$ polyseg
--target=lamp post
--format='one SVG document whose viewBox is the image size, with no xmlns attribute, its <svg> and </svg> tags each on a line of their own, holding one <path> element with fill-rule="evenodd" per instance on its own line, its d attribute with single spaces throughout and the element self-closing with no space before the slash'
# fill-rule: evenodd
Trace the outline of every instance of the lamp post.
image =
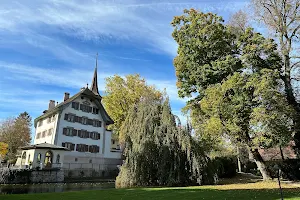
<svg viewBox="0 0 300 200">
<path fill-rule="evenodd" d="M 283 191 L 282 191 L 280 179 L 281 171 L 280 167 L 276 164 L 275 167 L 276 170 L 278 170 L 278 182 L 280 191 L 281 199 L 282 200 L 284 200 L 283 195 Z"/>
</svg>

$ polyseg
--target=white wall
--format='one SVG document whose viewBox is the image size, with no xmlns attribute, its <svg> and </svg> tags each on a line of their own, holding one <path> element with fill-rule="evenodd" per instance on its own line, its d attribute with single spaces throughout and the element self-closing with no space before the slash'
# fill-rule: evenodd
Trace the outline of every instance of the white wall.
<svg viewBox="0 0 300 200">
<path fill-rule="evenodd" d="M 111 131 L 106 131 L 105 134 L 105 150 L 104 157 L 107 158 L 111 158 L 120 159 L 121 157 L 121 153 L 119 152 L 111 152 L 111 147 L 112 147 L 111 143 L 112 133 Z"/>
<path fill-rule="evenodd" d="M 58 118 L 58 114 L 53 114 L 52 116 L 54 115 L 54 118 L 55 120 L 48 123 L 48 118 L 44 119 L 43 118 L 43 125 L 41 126 L 39 126 L 40 121 L 42 121 L 42 120 L 39 121 L 35 130 L 35 133 L 34 144 L 46 143 L 53 144 L 54 142 L 55 134 Z M 49 137 L 48 133 L 49 129 L 51 129 L 52 127 L 53 131 L 51 135 Z M 45 137 L 42 137 L 42 132 L 45 131 L 46 131 L 46 133 Z M 37 137 L 37 133 L 40 133 L 40 137 L 38 140 Z"/>
<path fill-rule="evenodd" d="M 105 158 L 117 159 L 121 159 L 121 152 L 111 152 L 111 146 L 112 148 L 111 139 L 111 131 L 106 131 L 103 120 L 99 110 L 99 114 L 88 113 L 80 110 L 75 110 L 72 106 L 71 102 L 59 115 L 57 112 L 56 116 L 55 121 L 48 124 L 45 118 L 42 127 L 36 126 L 36 133 L 53 128 L 55 135 L 48 137 L 46 133 L 46 138 L 35 139 L 34 144 L 42 143 L 46 142 L 54 145 L 62 146 L 62 143 L 69 142 L 75 144 L 75 150 L 71 151 L 65 152 L 64 163 L 88 163 L 91 158 L 92 162 L 102 164 Z M 72 127 L 79 130 L 83 129 L 92 132 L 96 132 L 100 133 L 100 140 L 94 140 L 90 138 L 81 138 L 77 136 L 69 136 L 63 135 L 63 128 L 67 127 Z M 95 127 L 91 125 L 86 125 L 76 122 L 69 122 L 66 120 L 64 120 L 64 115 L 70 113 L 71 113 L 77 116 L 100 120 L 102 123 L 102 127 Z M 100 153 L 80 152 L 76 151 L 76 144 L 96 145 L 100 147 Z M 92 107 L 97 107 L 95 103 L 88 99 L 79 97 L 73 101 L 81 104 L 86 101 L 88 101 Z M 77 161 L 74 159 L 77 158 Z"/>
<path fill-rule="evenodd" d="M 23 162 L 22 165 L 29 165 L 29 161 L 33 162 L 32 163 L 32 167 L 34 168 L 40 166 L 40 163 L 37 162 L 37 158 L 39 153 L 41 154 L 41 160 L 40 160 L 44 165 L 45 155 L 47 151 L 48 153 L 49 149 L 32 149 L 28 150 L 23 150 L 22 153 L 23 156 L 23 153 L 26 152 L 26 159 L 24 164 Z M 64 155 L 65 151 L 61 150 L 50 150 L 52 153 L 53 154 L 52 161 L 53 164 L 56 164 L 56 160 L 58 155 L 60 155 L 60 161 L 61 167 L 64 162 Z M 21 163 L 22 162 L 18 162 L 18 165 L 20 165 Z M 29 157 L 30 154 L 30 159 L 28 159 Z M 22 155 L 21 157 L 22 159 Z"/>
<path fill-rule="evenodd" d="M 59 119 L 59 122 L 57 136 L 57 140 L 56 145 L 60 146 L 65 142 L 69 142 L 75 144 L 77 144 L 96 145 L 100 147 L 100 152 L 98 153 L 82 152 L 77 152 L 76 150 L 76 146 L 74 151 L 66 152 L 66 156 L 68 155 L 78 157 L 78 158 L 83 157 L 103 157 L 103 153 L 102 149 L 104 145 L 104 133 L 105 129 L 103 119 L 99 111 L 99 114 L 96 114 L 84 112 L 80 110 L 76 110 L 73 108 L 71 102 L 68 107 L 67 107 L 62 111 L 61 116 Z M 83 129 L 88 131 L 91 132 L 96 132 L 100 133 L 100 140 L 94 140 L 90 138 L 81 138 L 77 136 L 69 136 L 63 135 L 63 128 L 65 128 L 66 127 L 72 127 L 75 129 L 79 129 L 79 130 Z M 69 122 L 65 120 L 64 119 L 65 114 L 69 114 L 67 113 L 71 113 L 81 117 L 86 117 L 90 119 L 97 119 L 101 121 L 103 126 L 99 127 L 95 127 L 91 125 L 85 125 L 80 123 L 74 122 Z M 92 107 L 97 107 L 95 103 L 91 102 L 87 99 L 86 98 L 82 99 L 79 96 L 78 98 L 74 100 L 74 102 L 78 102 L 81 104 L 86 101 L 88 101 Z M 70 158 L 69 162 L 75 162 L 73 158 Z"/>
</svg>

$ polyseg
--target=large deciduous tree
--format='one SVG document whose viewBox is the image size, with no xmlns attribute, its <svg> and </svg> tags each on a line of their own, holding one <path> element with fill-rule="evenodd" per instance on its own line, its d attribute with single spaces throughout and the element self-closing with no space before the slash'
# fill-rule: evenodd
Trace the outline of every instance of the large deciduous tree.
<svg viewBox="0 0 300 200">
<path fill-rule="evenodd" d="M 8 145 L 8 147 L 7 158 L 10 160 L 14 160 L 16 157 L 17 151 L 19 147 L 27 145 L 31 142 L 31 119 L 30 115 L 26 112 L 24 112 L 19 115 L 19 116 L 15 118 L 11 118 L 7 119 L 0 124 L 0 141 L 3 142 Z"/>
<path fill-rule="evenodd" d="M 280 71 L 280 77 L 284 84 L 283 88 L 284 88 L 286 98 L 288 102 L 293 108 L 296 112 L 296 115 L 294 117 L 294 130 L 295 134 L 294 139 L 298 156 L 300 156 L 300 115 L 299 92 L 299 84 L 300 78 L 299 74 L 300 66 L 300 59 L 299 52 L 300 48 L 299 44 L 300 38 L 300 0 L 252 0 L 252 4 L 255 9 L 255 16 L 269 28 L 270 32 L 274 37 L 279 46 L 279 51 L 283 61 L 282 69 Z"/>
<path fill-rule="evenodd" d="M 108 113 L 111 116 L 115 123 L 110 127 L 119 138 L 122 143 L 123 140 L 123 136 L 119 134 L 120 128 L 124 122 L 127 116 L 129 110 L 131 106 L 138 102 L 142 99 L 150 96 L 155 99 L 159 99 L 162 97 L 162 93 L 152 86 L 146 84 L 146 81 L 137 74 L 133 75 L 128 75 L 123 78 L 123 77 L 117 75 L 110 77 L 106 79 L 106 88 L 105 92 L 106 94 L 103 98 L 103 102 Z"/>
<path fill-rule="evenodd" d="M 235 143 L 241 142 L 247 145 L 264 179 L 269 179 L 269 174 L 258 149 L 262 147 L 269 147 L 289 141 L 291 135 L 292 117 L 293 113 L 280 89 L 279 74 L 282 64 L 279 56 L 276 52 L 276 45 L 273 40 L 266 39 L 260 34 L 249 28 L 244 31 L 233 30 L 231 26 L 225 26 L 222 18 L 212 13 L 203 13 L 192 9 L 184 11 L 184 15 L 175 17 L 172 23 L 174 27 L 173 37 L 179 45 L 178 54 L 174 61 L 178 83 L 179 95 L 182 97 L 196 95 L 187 105 L 191 112 L 192 122 L 196 132 L 205 140 L 225 136 Z"/>
<path fill-rule="evenodd" d="M 147 98 L 131 107 L 127 117 L 121 129 L 125 138 L 125 149 L 124 153 L 125 159 L 118 176 L 116 180 L 116 187 L 146 186 L 173 186 L 212 183 L 214 179 L 212 168 L 207 166 L 210 165 L 209 159 L 205 156 L 203 149 L 195 142 L 186 129 L 180 128 L 176 126 L 174 114 L 172 114 L 168 100 L 163 101 L 150 99 Z"/>
</svg>

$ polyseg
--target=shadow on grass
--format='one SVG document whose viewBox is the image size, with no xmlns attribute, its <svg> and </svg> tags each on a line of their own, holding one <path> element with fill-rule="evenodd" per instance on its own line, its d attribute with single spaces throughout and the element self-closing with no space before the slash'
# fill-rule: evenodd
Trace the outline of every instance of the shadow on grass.
<svg viewBox="0 0 300 200">
<path fill-rule="evenodd" d="M 262 181 L 262 177 L 256 176 L 252 174 L 246 173 L 238 173 L 237 175 L 232 178 L 226 178 L 220 179 L 218 185 L 237 184 L 254 183 Z"/>
</svg>

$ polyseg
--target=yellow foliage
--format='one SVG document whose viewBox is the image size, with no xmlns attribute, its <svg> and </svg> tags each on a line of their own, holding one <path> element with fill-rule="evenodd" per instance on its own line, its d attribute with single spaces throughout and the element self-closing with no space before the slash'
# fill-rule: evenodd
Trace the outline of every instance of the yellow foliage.
<svg viewBox="0 0 300 200">
<path fill-rule="evenodd" d="M 8 151 L 8 144 L 1 142 L 0 143 L 0 157 L 3 158 L 4 158 Z"/>
</svg>

